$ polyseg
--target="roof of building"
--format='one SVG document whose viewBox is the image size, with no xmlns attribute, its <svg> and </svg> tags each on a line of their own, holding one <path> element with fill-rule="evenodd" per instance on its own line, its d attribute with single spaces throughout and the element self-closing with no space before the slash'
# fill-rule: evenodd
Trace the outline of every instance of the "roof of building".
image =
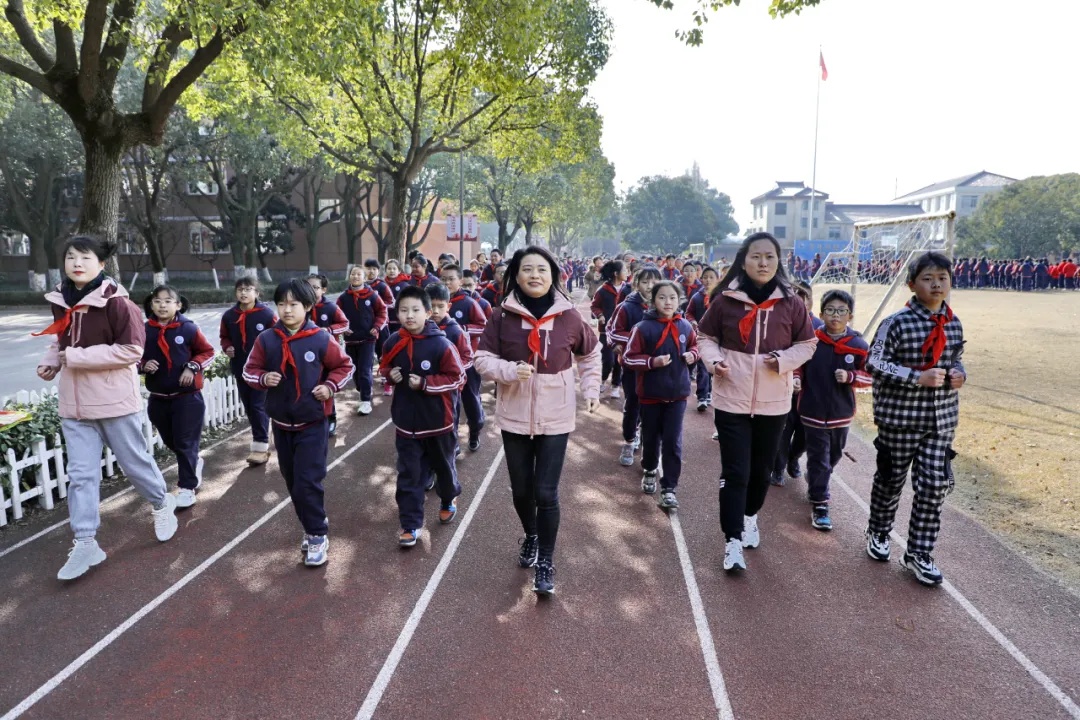
<svg viewBox="0 0 1080 720">
<path fill-rule="evenodd" d="M 825 223 L 840 223 L 844 224 L 862 222 L 886 218 L 922 214 L 923 210 L 918 204 L 849 204 L 827 203 Z"/>
<path fill-rule="evenodd" d="M 896 198 L 898 200 L 934 193 L 938 191 L 960 187 L 985 186 L 995 187 L 1007 185 L 1017 181 L 1016 179 L 982 170 L 978 172 L 929 185 Z"/>
<path fill-rule="evenodd" d="M 776 187 L 752 199 L 750 203 L 755 204 L 764 200 L 771 199 L 798 198 L 805 198 L 809 199 L 812 191 L 801 181 L 776 181 Z M 819 189 L 815 189 L 813 193 L 815 197 L 827 199 L 830 195 Z"/>
</svg>

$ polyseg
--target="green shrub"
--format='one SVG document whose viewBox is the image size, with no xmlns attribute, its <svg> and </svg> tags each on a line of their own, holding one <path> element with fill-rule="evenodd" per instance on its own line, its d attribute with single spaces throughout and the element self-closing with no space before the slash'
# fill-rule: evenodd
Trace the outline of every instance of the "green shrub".
<svg viewBox="0 0 1080 720">
<path fill-rule="evenodd" d="M 216 378 L 224 378 L 231 375 L 230 362 L 230 358 L 224 353 L 218 353 L 214 358 L 210 366 L 204 372 L 204 380 L 210 380 Z"/>
<path fill-rule="evenodd" d="M 0 463 L 6 464 L 7 449 L 13 450 L 17 460 L 21 460 L 26 451 L 30 449 L 35 439 L 40 436 L 44 437 L 48 447 L 54 447 L 54 437 L 61 432 L 61 422 L 58 412 L 58 398 L 53 395 L 48 395 L 39 403 L 32 405 L 9 401 L 4 409 L 9 410 L 25 411 L 31 413 L 31 419 L 16 425 L 0 433 Z M 20 475 L 20 483 L 23 488 L 29 489 L 36 479 L 36 468 L 25 468 Z M 4 479 L 6 485 L 10 484 L 6 473 Z"/>
</svg>

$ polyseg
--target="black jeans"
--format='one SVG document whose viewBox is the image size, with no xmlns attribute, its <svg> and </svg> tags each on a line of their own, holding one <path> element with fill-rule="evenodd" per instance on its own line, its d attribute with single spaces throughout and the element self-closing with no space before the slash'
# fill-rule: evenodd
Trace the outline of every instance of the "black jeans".
<svg viewBox="0 0 1080 720">
<path fill-rule="evenodd" d="M 783 473 L 787 468 L 798 465 L 799 459 L 806 451 L 806 435 L 797 408 L 797 396 L 793 396 L 791 410 L 787 416 L 787 420 L 781 436 L 775 461 L 772 469 L 778 475 Z"/>
<path fill-rule="evenodd" d="M 736 414 L 715 410 L 714 421 L 719 437 L 721 457 L 720 519 L 723 532 L 727 540 L 741 538 L 744 515 L 755 516 L 763 505 L 769 485 L 769 478 L 787 416 L 783 415 L 775 416 Z"/>
<path fill-rule="evenodd" d="M 511 482 L 514 505 L 526 535 L 538 535 L 539 560 L 552 560 L 560 521 L 558 486 L 564 461 L 569 434 L 531 436 L 502 431 L 506 460 Z"/>
</svg>

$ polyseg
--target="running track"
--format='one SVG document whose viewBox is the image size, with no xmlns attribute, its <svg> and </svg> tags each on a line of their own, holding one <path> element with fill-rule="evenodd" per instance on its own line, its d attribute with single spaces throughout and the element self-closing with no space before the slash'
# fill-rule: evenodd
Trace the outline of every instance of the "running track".
<svg viewBox="0 0 1080 720">
<path fill-rule="evenodd" d="M 331 560 L 323 569 L 300 565 L 299 528 L 275 464 L 247 470 L 245 432 L 208 451 L 199 505 L 180 514 L 180 531 L 168 544 L 154 541 L 146 505 L 130 492 L 104 504 L 99 538 L 109 560 L 73 584 L 54 580 L 71 541 L 63 527 L 0 556 L 0 712 L 4 718 L 554 718 L 1080 718 L 1080 600 L 1011 552 L 969 518 L 947 507 L 937 558 L 950 583 L 946 588 L 924 589 L 894 562 L 880 565 L 864 556 L 862 536 L 874 457 L 867 443 L 853 437 L 834 489 L 833 533 L 812 531 L 802 481 L 772 489 L 762 515 L 762 547 L 747 552 L 749 571 L 740 577 L 725 577 L 717 515 L 718 450 L 711 440 L 711 415 L 688 410 L 679 513 L 670 520 L 639 489 L 640 469 L 618 466 L 617 407 L 609 400 L 595 417 L 580 413 L 563 476 L 555 598 L 540 602 L 531 593 L 532 572 L 515 567 L 519 534 L 497 431 L 489 424 L 481 450 L 458 464 L 464 490 L 456 523 L 439 527 L 433 494 L 423 543 L 408 552 L 397 548 L 393 437 L 385 401 L 367 418 L 354 417 L 355 392 L 339 405 L 343 420 L 332 450 L 326 497 L 331 526 Z M 44 527 L 44 523 L 6 530 L 0 537 L 0 554 Z"/>
</svg>

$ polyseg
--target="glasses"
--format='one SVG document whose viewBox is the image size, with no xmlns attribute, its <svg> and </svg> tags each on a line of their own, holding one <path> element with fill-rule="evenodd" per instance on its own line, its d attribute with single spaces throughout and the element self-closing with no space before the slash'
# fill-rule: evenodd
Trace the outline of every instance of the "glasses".
<svg viewBox="0 0 1080 720">
<path fill-rule="evenodd" d="M 849 309 L 845 308 L 826 308 L 822 311 L 823 315 L 838 317 L 847 317 L 850 313 Z"/>
</svg>

